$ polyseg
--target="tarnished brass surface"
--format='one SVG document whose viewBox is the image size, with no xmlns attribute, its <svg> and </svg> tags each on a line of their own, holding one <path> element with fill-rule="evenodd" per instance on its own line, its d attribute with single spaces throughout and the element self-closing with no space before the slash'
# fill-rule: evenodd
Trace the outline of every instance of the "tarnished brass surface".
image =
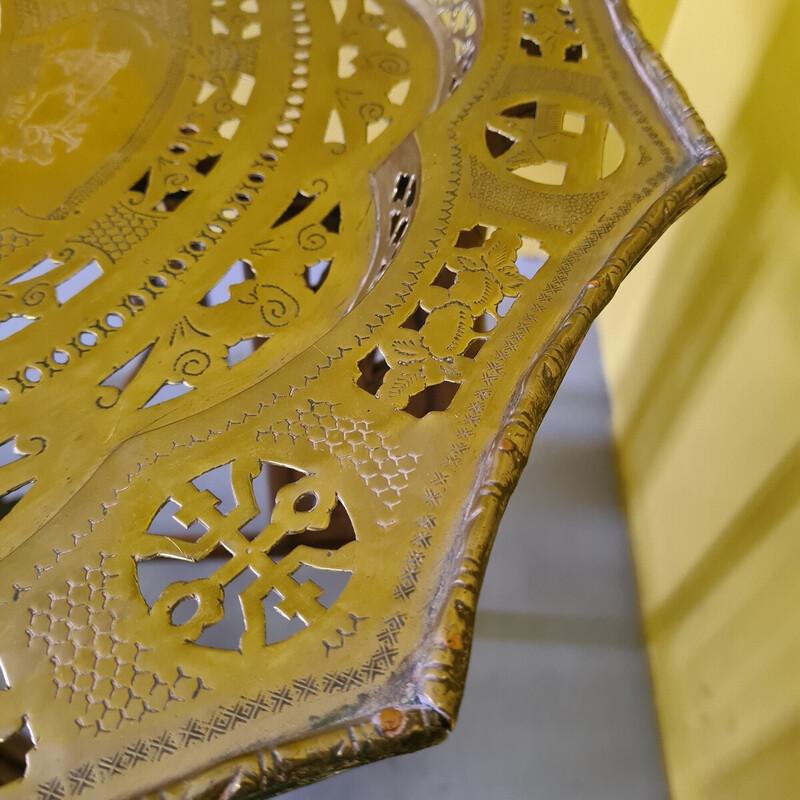
<svg viewBox="0 0 800 800">
<path fill-rule="evenodd" d="M 266 797 L 357 764 L 434 743 L 454 724 L 465 678 L 476 598 L 496 524 L 527 456 L 531 439 L 588 325 L 647 246 L 723 174 L 725 161 L 618 0 L 491 0 L 243 0 L 2 0 L 0 39 L 0 673 L 0 799 Z"/>
</svg>

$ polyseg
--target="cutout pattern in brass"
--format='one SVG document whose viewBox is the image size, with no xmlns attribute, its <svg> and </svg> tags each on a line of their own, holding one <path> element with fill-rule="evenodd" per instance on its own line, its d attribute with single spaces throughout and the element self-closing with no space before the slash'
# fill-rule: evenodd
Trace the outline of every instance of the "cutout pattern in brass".
<svg viewBox="0 0 800 800">
<path fill-rule="evenodd" d="M 454 724 L 465 679 L 477 593 L 496 526 L 543 415 L 588 325 L 653 240 L 723 175 L 724 160 L 657 55 L 645 44 L 621 0 L 243 0 L 113 0 L 103 3 L 0 0 L 0 664 L 0 799 L 267 797 L 360 763 L 434 743 Z"/>
</svg>

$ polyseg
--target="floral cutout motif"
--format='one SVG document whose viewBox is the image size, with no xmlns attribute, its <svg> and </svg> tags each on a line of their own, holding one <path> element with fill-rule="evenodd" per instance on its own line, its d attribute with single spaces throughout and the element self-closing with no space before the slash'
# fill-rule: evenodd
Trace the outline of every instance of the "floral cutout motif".
<svg viewBox="0 0 800 800">
<path fill-rule="evenodd" d="M 457 244 L 451 249 L 443 269 L 453 276 L 447 288 L 436 280 L 423 292 L 415 321 L 409 318 L 392 338 L 380 344 L 380 354 L 387 368 L 378 387 L 372 392 L 379 398 L 387 401 L 396 408 L 414 413 L 409 406 L 413 398 L 430 387 L 446 383 L 458 387 L 473 358 L 470 345 L 477 340 L 483 341 L 502 313 L 502 306 L 512 304 L 519 296 L 525 280 L 516 267 L 516 251 L 520 245 L 520 238 L 496 229 L 487 242 L 475 248 Z M 367 388 L 368 382 L 361 381 L 362 388 Z"/>
</svg>

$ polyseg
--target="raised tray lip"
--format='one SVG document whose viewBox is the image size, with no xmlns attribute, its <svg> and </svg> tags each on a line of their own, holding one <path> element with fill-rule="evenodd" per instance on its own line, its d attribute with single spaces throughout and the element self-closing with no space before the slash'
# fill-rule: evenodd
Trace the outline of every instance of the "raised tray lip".
<svg viewBox="0 0 800 800">
<path fill-rule="evenodd" d="M 438 624 L 434 628 L 427 653 L 421 660 L 432 667 L 435 674 L 423 680 L 422 694 L 452 729 L 455 724 L 466 678 L 478 596 L 499 521 L 527 461 L 535 434 L 588 328 L 617 291 L 619 285 L 667 228 L 725 176 L 727 161 L 682 87 L 654 46 L 648 41 L 626 0 L 604 0 L 629 55 L 640 71 L 678 139 L 696 160 L 667 193 L 656 199 L 592 278 L 584 286 L 567 316 L 521 379 L 509 407 L 506 424 L 498 431 L 480 485 L 464 515 L 467 522 L 464 550 L 457 576 L 449 589 Z M 442 661 L 442 642 L 458 642 L 459 648 L 448 648 L 452 660 L 449 664 Z"/>
<path fill-rule="evenodd" d="M 684 89 L 653 44 L 646 37 L 626 0 L 603 0 L 621 36 L 620 40 L 676 136 L 695 161 L 671 189 L 653 202 L 581 291 L 567 316 L 520 379 L 509 406 L 505 425 L 497 433 L 478 488 L 463 517 L 467 521 L 460 566 L 443 602 L 441 614 L 420 660 L 429 667 L 421 682 L 421 695 L 445 720 L 450 730 L 455 726 L 466 679 L 478 597 L 499 522 L 529 456 L 534 436 L 567 370 L 592 323 L 614 295 L 622 281 L 672 223 L 680 217 L 726 176 L 727 161 Z M 457 643 L 456 647 L 441 646 L 446 642 Z"/>
<path fill-rule="evenodd" d="M 604 0 L 615 25 L 621 33 L 620 41 L 635 64 L 641 67 L 640 71 L 652 95 L 659 100 L 661 109 L 670 123 L 675 134 L 699 162 L 708 159 L 718 161 L 719 179 L 728 167 L 720 149 L 698 112 L 692 105 L 685 89 L 675 76 L 659 50 L 647 39 L 636 16 L 628 5 L 628 0 Z"/>
<path fill-rule="evenodd" d="M 367 713 L 318 730 L 302 737 L 267 743 L 259 750 L 240 754 L 164 788 L 164 793 L 144 793 L 143 798 L 172 797 L 165 793 L 178 786 L 185 788 L 192 785 L 197 789 L 188 796 L 210 800 L 264 800 L 311 784 L 353 768 L 398 755 L 412 752 L 438 744 L 445 739 L 449 731 L 447 720 L 435 710 L 424 704 L 411 704 L 401 707 L 390 706 L 371 713 Z M 258 786 L 250 788 L 243 784 L 247 777 L 247 767 L 243 761 L 257 759 L 259 772 Z M 388 731 L 383 724 L 389 719 L 395 727 Z"/>
</svg>

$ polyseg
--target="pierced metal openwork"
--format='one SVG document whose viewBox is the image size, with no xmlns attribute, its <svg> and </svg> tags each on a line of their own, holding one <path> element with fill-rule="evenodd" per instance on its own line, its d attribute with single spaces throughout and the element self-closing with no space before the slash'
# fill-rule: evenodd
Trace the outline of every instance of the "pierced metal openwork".
<svg viewBox="0 0 800 800">
<path fill-rule="evenodd" d="M 465 677 L 477 594 L 496 526 L 546 408 L 590 322 L 653 240 L 722 175 L 725 161 L 620 0 L 107 0 L 0 0 L 0 800 L 267 797 L 354 765 L 436 742 L 454 725 Z"/>
</svg>

